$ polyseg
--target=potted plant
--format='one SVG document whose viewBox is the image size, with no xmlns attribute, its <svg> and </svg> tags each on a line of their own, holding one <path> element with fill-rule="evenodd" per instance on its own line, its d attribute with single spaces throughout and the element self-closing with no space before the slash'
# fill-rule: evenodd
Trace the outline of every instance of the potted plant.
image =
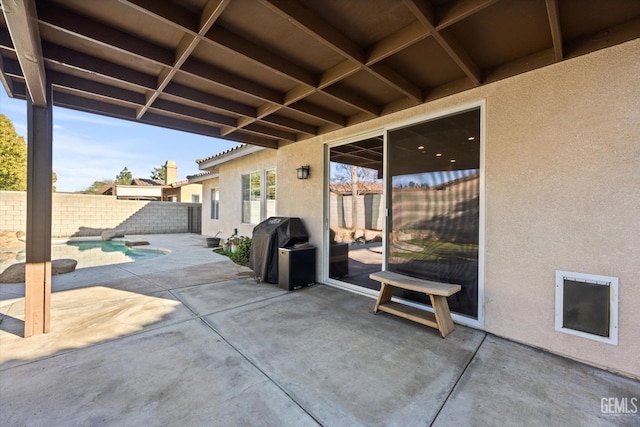
<svg viewBox="0 0 640 427">
<path fill-rule="evenodd" d="M 241 239 L 237 236 L 234 236 L 230 238 L 230 248 L 232 253 L 234 253 L 238 251 L 238 247 L 240 240 Z"/>
<path fill-rule="evenodd" d="M 237 252 L 240 239 L 238 237 L 238 229 L 234 227 L 234 231 L 233 234 L 229 237 L 228 241 L 229 245 L 229 250 L 233 253 Z"/>
<path fill-rule="evenodd" d="M 221 232 L 219 231 L 214 237 L 206 238 L 207 247 L 219 247 L 220 245 L 220 240 L 222 240 L 218 237 Z"/>
</svg>

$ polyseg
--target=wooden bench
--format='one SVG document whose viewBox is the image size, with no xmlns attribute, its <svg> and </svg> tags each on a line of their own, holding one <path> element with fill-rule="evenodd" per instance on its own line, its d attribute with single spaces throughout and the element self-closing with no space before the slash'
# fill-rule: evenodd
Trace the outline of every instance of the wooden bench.
<svg viewBox="0 0 640 427">
<path fill-rule="evenodd" d="M 461 285 L 444 284 L 411 277 L 387 271 L 369 274 L 371 279 L 381 282 L 381 289 L 376 303 L 374 307 L 374 312 L 383 311 L 392 314 L 438 329 L 443 338 L 455 329 L 446 298 L 461 290 Z M 434 313 L 429 312 L 391 301 L 393 293 L 396 288 L 414 291 L 429 295 Z"/>
</svg>

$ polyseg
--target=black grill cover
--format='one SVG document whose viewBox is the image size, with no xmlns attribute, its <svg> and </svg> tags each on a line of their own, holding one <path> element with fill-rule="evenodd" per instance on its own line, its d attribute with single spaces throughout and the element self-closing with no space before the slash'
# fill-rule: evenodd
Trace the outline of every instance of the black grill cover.
<svg viewBox="0 0 640 427">
<path fill-rule="evenodd" d="M 284 247 L 290 247 L 297 243 L 308 242 L 309 237 L 303 223 L 300 218 L 278 217 L 271 217 L 257 225 L 253 231 L 249 265 L 259 279 L 271 283 L 278 283 L 278 266 L 279 248 Z"/>
</svg>

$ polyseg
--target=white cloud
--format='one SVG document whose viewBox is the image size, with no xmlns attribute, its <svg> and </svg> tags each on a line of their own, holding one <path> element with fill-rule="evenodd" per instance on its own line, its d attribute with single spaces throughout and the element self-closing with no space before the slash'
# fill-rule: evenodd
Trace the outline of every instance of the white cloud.
<svg viewBox="0 0 640 427">
<path fill-rule="evenodd" d="M 94 181 L 104 179 L 113 179 L 126 165 L 136 177 L 139 168 L 138 163 L 143 162 L 145 158 L 144 154 L 132 152 L 127 143 L 122 141 L 104 141 L 91 136 L 83 135 L 59 129 L 54 131 L 53 144 L 53 168 L 59 178 L 56 185 L 58 191 L 75 191 L 82 190 L 90 186 Z M 149 174 L 144 170 L 144 176 Z"/>
<path fill-rule="evenodd" d="M 130 125 L 130 123 L 124 120 L 118 120 L 87 113 L 72 110 L 58 107 L 53 109 L 53 121 L 56 122 L 63 121 L 88 123 L 108 126 L 113 127 L 126 127 Z"/>
</svg>

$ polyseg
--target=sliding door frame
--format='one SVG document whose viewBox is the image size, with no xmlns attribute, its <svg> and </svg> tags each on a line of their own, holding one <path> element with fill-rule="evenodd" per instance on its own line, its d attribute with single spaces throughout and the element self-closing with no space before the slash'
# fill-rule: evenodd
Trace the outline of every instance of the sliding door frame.
<svg viewBox="0 0 640 427">
<path fill-rule="evenodd" d="M 385 217 L 383 224 L 383 254 L 382 269 L 386 271 L 388 254 L 388 226 L 389 218 L 388 197 L 390 184 L 388 173 L 388 132 L 397 129 L 433 120 L 479 108 L 480 112 L 480 172 L 478 270 L 478 315 L 477 319 L 452 312 L 453 320 L 460 324 L 484 330 L 484 322 L 485 242 L 486 216 L 486 208 L 485 157 L 487 141 L 486 136 L 486 104 L 485 99 L 417 116 L 368 131 L 352 135 L 325 143 L 324 152 L 323 195 L 324 204 L 323 208 L 324 224 L 321 279 L 323 283 L 373 298 L 377 298 L 379 292 L 374 290 L 329 278 L 329 202 L 330 148 L 337 146 L 347 144 L 374 137 L 383 136 L 383 198 Z M 431 307 L 404 299 L 394 298 L 403 303 L 427 311 L 434 311 Z"/>
<path fill-rule="evenodd" d="M 370 131 L 356 134 L 326 143 L 324 149 L 323 199 L 324 200 L 323 213 L 323 249 L 321 277 L 322 282 L 331 286 L 343 289 L 377 299 L 378 291 L 349 283 L 335 279 L 329 277 L 330 258 L 329 253 L 330 244 L 329 240 L 330 218 L 330 198 L 329 183 L 331 171 L 330 164 L 330 148 L 376 137 L 383 137 L 383 177 L 386 176 L 386 144 L 386 128 L 377 128 Z M 387 190 L 386 185 L 383 185 L 383 193 L 382 197 L 384 205 L 385 218 L 383 222 L 382 236 L 386 236 L 387 226 L 387 213 L 386 204 Z M 382 270 L 386 269 L 386 238 L 383 237 L 383 257 Z"/>
</svg>

